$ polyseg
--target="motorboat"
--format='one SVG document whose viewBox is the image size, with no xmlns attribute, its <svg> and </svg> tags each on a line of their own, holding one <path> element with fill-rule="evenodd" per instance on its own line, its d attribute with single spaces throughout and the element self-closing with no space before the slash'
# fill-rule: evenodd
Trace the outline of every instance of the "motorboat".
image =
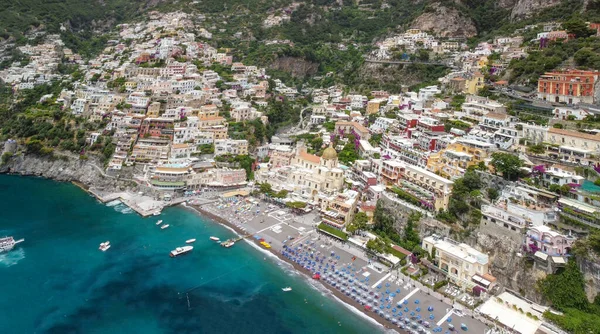
<svg viewBox="0 0 600 334">
<path fill-rule="evenodd" d="M 158 220 L 156 224 L 157 225 L 159 225 L 163 223 L 163 220 Z"/>
<path fill-rule="evenodd" d="M 187 245 L 188 244 L 193 243 L 197 240 L 195 239 L 190 239 L 186 240 Z"/>
<path fill-rule="evenodd" d="M 0 253 L 7 252 L 13 249 L 15 245 L 24 241 L 24 239 L 16 240 L 11 236 L 12 237 L 6 237 L 0 238 Z"/>
<path fill-rule="evenodd" d="M 166 225 L 163 225 L 159 228 L 164 229 L 165 229 L 169 227 L 171 225 L 168 224 L 164 224 Z"/>
<path fill-rule="evenodd" d="M 154 214 L 152 215 L 157 216 L 161 214 L 161 212 L 160 211 L 156 211 L 152 213 Z"/>
<path fill-rule="evenodd" d="M 216 241 L 220 241 L 221 240 L 217 237 L 212 236 L 211 235 L 210 240 Z"/>
<path fill-rule="evenodd" d="M 290 287 L 286 287 L 281 289 L 283 290 L 281 291 L 287 292 L 292 290 L 292 288 Z"/>
<path fill-rule="evenodd" d="M 178 247 L 170 252 L 170 257 L 174 257 L 185 254 L 192 251 L 193 250 L 193 246 L 181 246 L 183 247 Z"/>
<path fill-rule="evenodd" d="M 109 249 L 111 246 L 109 241 L 107 241 L 102 243 L 101 243 L 99 247 L 99 250 L 103 251 L 103 252 Z"/>
</svg>

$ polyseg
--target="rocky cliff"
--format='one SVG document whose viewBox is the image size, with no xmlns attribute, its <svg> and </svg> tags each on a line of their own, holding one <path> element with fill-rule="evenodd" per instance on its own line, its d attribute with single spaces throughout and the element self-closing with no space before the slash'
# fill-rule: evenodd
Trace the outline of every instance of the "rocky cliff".
<svg viewBox="0 0 600 334">
<path fill-rule="evenodd" d="M 490 271 L 500 285 L 505 288 L 518 292 L 523 296 L 533 301 L 538 302 L 542 302 L 542 296 L 536 291 L 536 284 L 537 280 L 546 276 L 546 272 L 529 264 L 525 258 L 519 255 L 521 250 L 522 241 L 521 236 L 502 229 L 491 222 L 491 224 L 481 226 L 472 233 L 471 237 L 464 241 L 482 252 L 488 254 L 491 265 Z"/>
<path fill-rule="evenodd" d="M 521 18 L 528 17 L 537 12 L 543 9 L 558 5 L 562 0 L 508 0 L 504 0 L 504 2 L 515 2 L 512 8 L 511 14 L 511 18 Z"/>
<path fill-rule="evenodd" d="M 268 68 L 283 71 L 289 73 L 294 77 L 298 77 L 302 78 L 314 75 L 317 71 L 320 64 L 312 62 L 296 57 L 280 57 L 275 60 Z"/>
<path fill-rule="evenodd" d="M 41 157 L 34 155 L 16 154 L 6 163 L 0 166 L 0 173 L 8 173 L 31 176 L 39 176 L 59 181 L 70 182 L 77 182 L 85 186 L 108 190 L 112 190 L 123 189 L 131 184 L 131 181 L 125 180 L 116 180 L 114 177 L 108 176 L 104 173 L 99 162 L 93 159 L 82 161 L 67 154 L 59 155 L 52 157 Z"/>
<path fill-rule="evenodd" d="M 425 31 L 431 32 L 435 35 L 441 37 L 472 37 L 476 35 L 477 31 L 472 19 L 462 13 L 454 7 L 450 8 L 441 4 L 436 2 L 431 4 L 425 9 L 424 13 L 419 16 L 412 22 L 411 27 Z"/>
</svg>

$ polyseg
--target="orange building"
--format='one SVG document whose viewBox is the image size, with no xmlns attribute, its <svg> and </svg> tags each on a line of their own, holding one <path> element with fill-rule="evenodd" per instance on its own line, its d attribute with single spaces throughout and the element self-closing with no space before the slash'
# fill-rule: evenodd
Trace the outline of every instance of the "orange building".
<svg viewBox="0 0 600 334">
<path fill-rule="evenodd" d="M 594 89 L 600 73 L 599 71 L 591 71 L 571 70 L 548 72 L 541 76 L 538 81 L 538 98 L 548 101 L 557 102 L 561 102 L 570 104 L 585 103 L 594 103 Z"/>
</svg>

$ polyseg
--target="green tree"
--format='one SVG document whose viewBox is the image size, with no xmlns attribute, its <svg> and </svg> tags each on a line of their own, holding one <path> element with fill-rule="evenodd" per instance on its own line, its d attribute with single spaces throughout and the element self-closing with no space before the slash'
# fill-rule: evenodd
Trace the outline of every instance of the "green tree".
<svg viewBox="0 0 600 334">
<path fill-rule="evenodd" d="M 588 24 L 580 18 L 574 18 L 570 20 L 562 23 L 562 27 L 570 34 L 574 34 L 576 38 L 584 38 L 594 35 L 595 31 L 589 28 Z"/>
<path fill-rule="evenodd" d="M 494 168 L 496 172 L 500 172 L 505 179 L 510 180 L 516 180 L 520 173 L 520 169 L 523 165 L 522 159 L 521 161 L 518 156 L 509 153 L 497 152 L 492 155 L 491 164 Z"/>
<path fill-rule="evenodd" d="M 488 197 L 491 201 L 495 201 L 499 196 L 499 193 L 497 189 L 493 188 L 488 188 L 487 191 Z"/>
<path fill-rule="evenodd" d="M 351 224 L 347 227 L 347 231 L 352 234 L 354 234 L 359 231 L 365 230 L 367 227 L 368 220 L 368 216 L 363 212 L 359 212 L 357 213 L 356 213 Z"/>
</svg>

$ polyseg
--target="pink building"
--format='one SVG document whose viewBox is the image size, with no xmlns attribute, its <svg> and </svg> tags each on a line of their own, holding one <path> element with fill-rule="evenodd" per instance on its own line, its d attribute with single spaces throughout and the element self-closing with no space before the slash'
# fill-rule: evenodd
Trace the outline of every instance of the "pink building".
<svg viewBox="0 0 600 334">
<path fill-rule="evenodd" d="M 576 239 L 570 236 L 566 236 L 554 231 L 549 227 L 545 225 L 533 227 L 527 231 L 525 246 L 527 250 L 533 253 L 539 251 L 551 256 L 560 256 L 568 254 L 570 252 L 572 245 Z"/>
</svg>

